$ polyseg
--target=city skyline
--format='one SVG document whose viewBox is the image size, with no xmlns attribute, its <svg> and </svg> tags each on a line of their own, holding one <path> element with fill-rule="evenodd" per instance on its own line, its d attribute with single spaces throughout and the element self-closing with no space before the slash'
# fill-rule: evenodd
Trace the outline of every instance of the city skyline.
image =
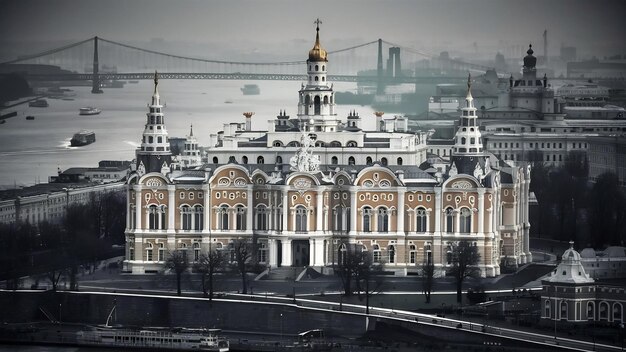
<svg viewBox="0 0 626 352">
<path fill-rule="evenodd" d="M 339 2 L 323 1 L 312 3 L 284 1 L 265 2 L 240 0 L 225 2 L 185 1 L 181 4 L 161 0 L 157 1 L 109 2 L 63 0 L 54 2 L 29 0 L 25 1 L 5 1 L 0 6 L 0 42 L 5 43 L 5 50 L 19 56 L 25 43 L 70 42 L 94 35 L 98 35 L 113 40 L 174 43 L 183 42 L 190 44 L 188 49 L 208 57 L 230 50 L 266 53 L 281 50 L 286 53 L 299 52 L 301 46 L 309 45 L 311 29 L 315 18 L 321 18 L 324 41 L 330 50 L 344 47 L 348 45 L 382 38 L 419 48 L 431 49 L 435 53 L 440 50 L 467 50 L 489 47 L 494 49 L 529 42 L 540 43 L 544 29 L 549 30 L 549 55 L 558 55 L 558 48 L 563 45 L 577 47 L 581 54 L 602 56 L 622 53 L 626 50 L 619 16 L 626 10 L 623 2 L 609 0 L 591 3 L 584 1 L 504 1 L 481 0 L 477 1 L 343 1 Z"/>
</svg>

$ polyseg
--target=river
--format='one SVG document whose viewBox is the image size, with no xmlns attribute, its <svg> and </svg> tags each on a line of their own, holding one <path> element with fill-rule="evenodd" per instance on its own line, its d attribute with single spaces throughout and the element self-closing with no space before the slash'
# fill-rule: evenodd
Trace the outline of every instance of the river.
<svg viewBox="0 0 626 352">
<path fill-rule="evenodd" d="M 147 108 L 153 89 L 153 83 L 150 79 L 133 84 L 128 83 L 122 88 L 104 89 L 104 94 L 91 94 L 90 87 L 69 87 L 73 90 L 65 95 L 74 100 L 48 99 L 49 108 L 36 108 L 23 104 L 2 112 L 17 111 L 18 115 L 0 126 L 0 188 L 46 183 L 49 176 L 57 174 L 57 168 L 64 170 L 71 167 L 96 167 L 99 160 L 132 160 L 143 130 Z M 183 137 L 188 134 L 190 125 L 194 125 L 194 133 L 200 145 L 207 145 L 211 134 L 220 131 L 224 123 L 244 121 L 243 112 L 250 111 L 255 112 L 251 126 L 255 130 L 267 130 L 267 120 L 273 119 L 282 108 L 292 117 L 296 117 L 298 97 L 301 81 L 255 81 L 261 91 L 260 95 L 242 95 L 240 88 L 247 82 L 231 80 L 161 80 L 158 85 L 161 98 L 166 105 L 164 111 L 166 124 L 170 137 Z M 82 129 L 93 130 L 96 134 L 97 142 L 83 147 L 69 147 L 71 136 Z M 373 116 L 370 106 L 337 105 L 336 110 L 338 116 L 344 119 L 353 108 L 363 117 Z M 79 107 L 93 106 L 102 110 L 102 114 L 90 116 L 78 116 Z M 335 91 L 355 90 L 355 84 L 336 82 Z M 373 118 L 364 120 L 364 128 L 371 129 L 375 124 Z M 35 120 L 25 120 L 28 115 L 34 116 Z"/>
</svg>

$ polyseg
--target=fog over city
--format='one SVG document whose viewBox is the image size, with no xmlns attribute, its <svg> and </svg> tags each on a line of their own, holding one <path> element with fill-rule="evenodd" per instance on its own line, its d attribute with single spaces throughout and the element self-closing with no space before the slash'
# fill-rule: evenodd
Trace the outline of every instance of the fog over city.
<svg viewBox="0 0 626 352">
<path fill-rule="evenodd" d="M 122 1 L 72 0 L 48 1 L 36 0 L 5 0 L 0 3 L 0 59 L 7 59 L 87 38 L 96 35 L 112 40 L 158 47 L 166 51 L 174 50 L 209 58 L 217 58 L 258 53 L 269 58 L 293 58 L 309 45 L 314 18 L 321 18 L 325 46 L 330 50 L 371 41 L 380 38 L 437 54 L 443 50 L 489 57 L 511 45 L 525 45 L 529 42 L 541 42 L 544 29 L 549 31 L 549 51 L 557 55 L 560 46 L 576 46 L 580 59 L 625 53 L 623 16 L 626 11 L 626 3 L 618 0 L 497 1 L 493 0 L 461 1 L 394 1 L 358 0 L 338 1 L 324 0 L 312 2 L 298 1 L 257 1 L 245 0 L 223 1 L 177 1 L 155 0 Z"/>
</svg>

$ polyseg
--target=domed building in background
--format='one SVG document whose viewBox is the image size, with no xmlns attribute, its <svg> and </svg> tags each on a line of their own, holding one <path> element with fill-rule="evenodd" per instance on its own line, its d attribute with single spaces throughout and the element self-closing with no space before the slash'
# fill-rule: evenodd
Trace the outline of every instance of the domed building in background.
<svg viewBox="0 0 626 352">
<path fill-rule="evenodd" d="M 426 160 L 426 132 L 409 132 L 404 117 L 383 118 L 383 112 L 367 118 L 375 121 L 375 130 L 364 130 L 362 117 L 355 110 L 341 117 L 336 110 L 333 85 L 328 82 L 329 59 L 320 42 L 318 21 L 316 39 L 306 62 L 307 79 L 298 92 L 296 117 L 292 119 L 283 108 L 277 117 L 268 121 L 268 131 L 251 130 L 252 113 L 245 113 L 245 123 L 224 123 L 224 130 L 212 135 L 201 166 L 187 169 L 173 161 L 162 143 L 168 139 L 156 85 L 144 133 L 144 142 L 137 152 L 137 170 L 128 179 L 128 213 L 124 270 L 138 274 L 163 270 L 168 252 L 182 250 L 192 262 L 208 250 L 232 251 L 235 240 L 248 241 L 256 253 L 251 260 L 256 264 L 277 270 L 281 267 L 313 269 L 330 274 L 348 246 L 355 246 L 368 253 L 389 272 L 401 275 L 418 272 L 424 263 L 433 263 L 439 277 L 452 267 L 454 246 L 464 239 L 476 246 L 480 257 L 478 267 L 483 278 L 499 275 L 502 263 L 513 266 L 530 262 L 528 218 L 530 167 L 503 161 L 484 150 L 469 81 L 450 163 L 441 169 L 432 168 Z"/>
<path fill-rule="evenodd" d="M 626 303 L 626 289 L 623 284 L 599 280 L 595 280 L 586 270 L 584 263 L 594 249 L 586 248 L 580 253 L 574 249 L 574 242 L 570 242 L 570 247 L 563 253 L 561 262 L 554 271 L 542 280 L 543 289 L 541 294 L 542 308 L 541 316 L 544 323 L 550 320 L 555 320 L 570 323 L 586 323 L 591 320 L 612 325 L 624 322 L 624 307 Z M 623 255 L 623 247 L 618 247 L 622 249 L 621 255 Z"/>
</svg>

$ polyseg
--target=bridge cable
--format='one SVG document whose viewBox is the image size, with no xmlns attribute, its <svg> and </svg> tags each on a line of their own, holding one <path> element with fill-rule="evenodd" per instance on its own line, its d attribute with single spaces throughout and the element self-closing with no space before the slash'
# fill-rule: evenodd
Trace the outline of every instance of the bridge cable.
<svg viewBox="0 0 626 352">
<path fill-rule="evenodd" d="M 0 65 L 10 64 L 14 63 L 28 60 L 54 54 L 58 52 L 72 48 L 94 40 L 95 36 L 82 41 L 64 46 L 59 48 L 49 50 L 35 54 L 29 55 L 12 60 L 0 63 Z"/>
</svg>

